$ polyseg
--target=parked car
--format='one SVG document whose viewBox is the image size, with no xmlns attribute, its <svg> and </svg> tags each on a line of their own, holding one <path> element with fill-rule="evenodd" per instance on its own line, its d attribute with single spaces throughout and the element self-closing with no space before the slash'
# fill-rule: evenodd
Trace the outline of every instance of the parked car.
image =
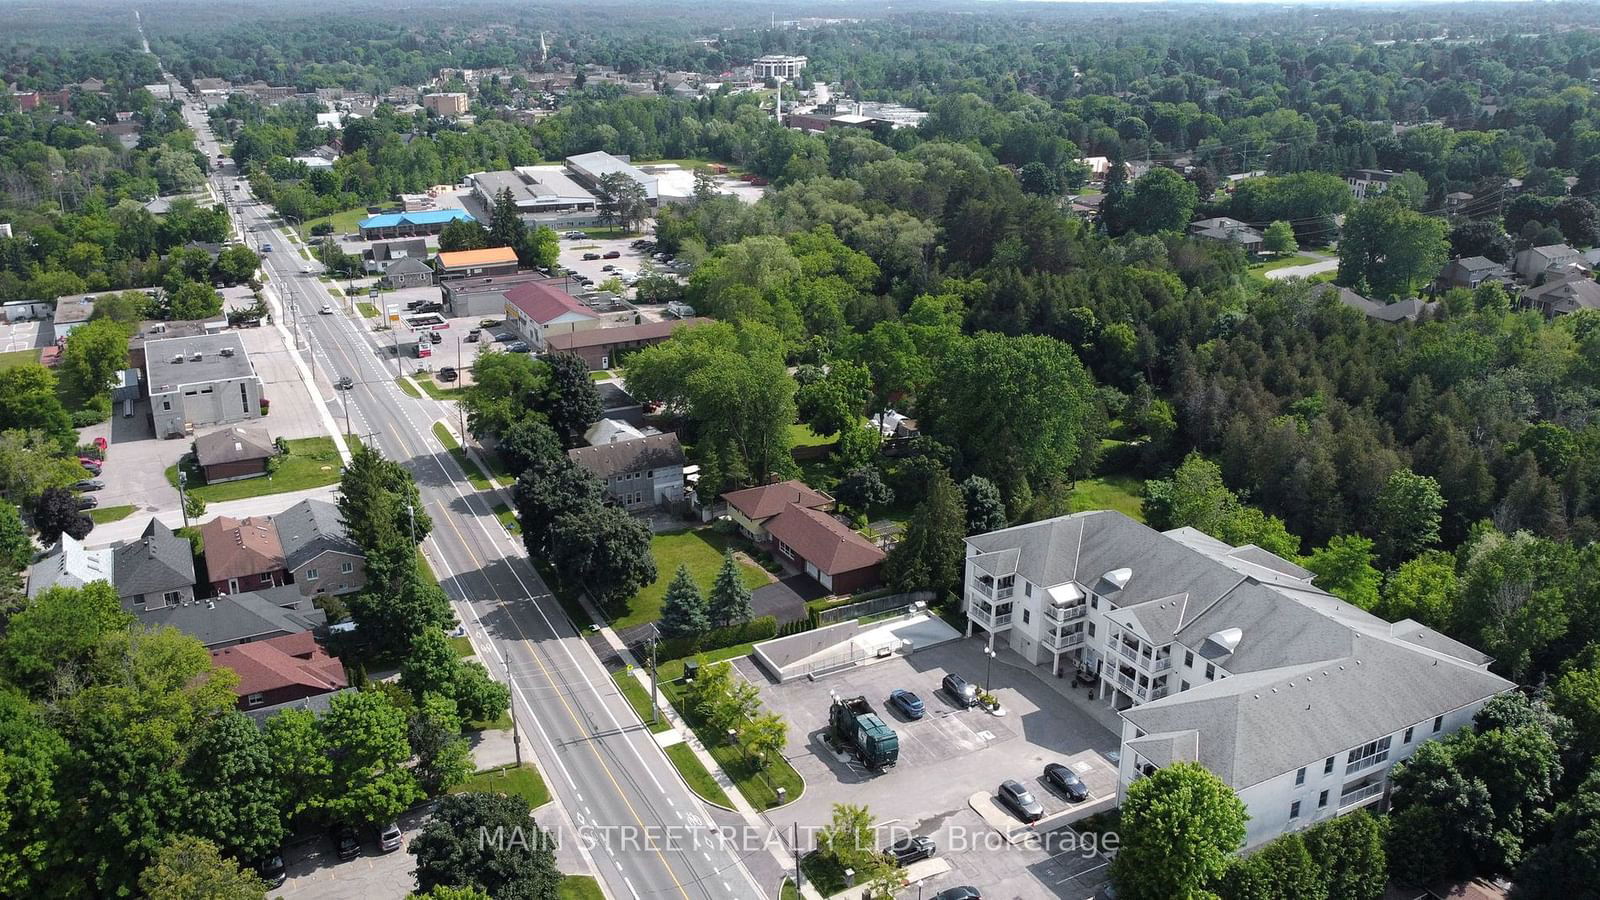
<svg viewBox="0 0 1600 900">
<path fill-rule="evenodd" d="M 402 843 L 402 832 L 396 823 L 391 822 L 376 829 L 378 836 L 378 843 L 382 851 L 391 852 L 400 848 Z"/>
<path fill-rule="evenodd" d="M 1074 803 L 1086 800 L 1089 795 L 1088 788 L 1077 774 L 1069 767 L 1060 763 L 1052 763 L 1045 766 L 1043 774 L 1048 783 Z"/>
<path fill-rule="evenodd" d="M 949 888 L 933 896 L 932 900 L 981 900 L 981 894 L 978 888 L 969 885 Z"/>
<path fill-rule="evenodd" d="M 405 309 L 409 311 L 415 310 L 427 301 L 420 299 L 408 301 L 405 305 Z"/>
<path fill-rule="evenodd" d="M 431 331 L 429 334 L 429 339 L 432 344 L 441 344 L 443 339 L 441 334 L 436 331 Z"/>
<path fill-rule="evenodd" d="M 355 829 L 347 825 L 341 825 L 335 827 L 332 833 L 332 839 L 335 846 L 337 855 L 340 860 L 348 860 L 360 855 L 361 847 Z"/>
<path fill-rule="evenodd" d="M 977 688 L 955 672 L 946 675 L 942 682 L 943 689 L 960 707 L 969 708 L 977 705 Z"/>
<path fill-rule="evenodd" d="M 601 259 L 600 254 L 592 252 L 587 252 L 582 255 L 581 259 L 585 261 L 595 261 Z"/>
<path fill-rule="evenodd" d="M 933 840 L 925 836 L 909 836 L 891 845 L 886 851 L 890 858 L 899 866 L 905 866 L 913 862 L 923 859 L 931 858 L 937 854 L 937 846 Z"/>
<path fill-rule="evenodd" d="M 1043 818 L 1043 807 L 1023 785 L 1014 780 L 1007 780 L 1000 785 L 997 795 L 1001 804 L 1007 807 L 1024 822 L 1031 823 Z"/>
<path fill-rule="evenodd" d="M 602 258 L 607 259 L 615 259 L 620 258 L 621 255 L 620 251 L 612 250 L 603 254 Z"/>
<path fill-rule="evenodd" d="M 333 315 L 334 310 L 331 304 L 325 303 L 321 306 L 320 314 L 325 315 Z"/>
<path fill-rule="evenodd" d="M 602 267 L 602 272 L 611 272 L 617 267 L 612 264 L 607 264 Z"/>
<path fill-rule="evenodd" d="M 528 353 L 531 349 L 527 342 L 520 340 L 515 340 L 506 345 L 507 352 L 516 353 Z"/>
<path fill-rule="evenodd" d="M 501 343 L 505 343 L 513 341 L 516 339 L 514 334 L 509 332 L 499 332 L 494 335 L 495 342 Z"/>
<path fill-rule="evenodd" d="M 502 324 L 504 320 L 492 318 L 480 319 L 479 328 L 490 328 L 498 326 Z"/>
<path fill-rule="evenodd" d="M 438 380 L 445 382 L 455 382 L 458 378 L 458 371 L 453 367 L 442 367 L 438 373 Z"/>
<path fill-rule="evenodd" d="M 909 719 L 915 720 L 923 717 L 925 713 L 925 703 L 915 694 L 905 689 L 894 689 L 888 697 L 888 705 L 893 706 Z"/>
<path fill-rule="evenodd" d="M 338 378 L 336 384 L 337 388 L 343 390 L 350 390 L 353 386 L 353 379 L 347 375 L 343 375 Z"/>
<path fill-rule="evenodd" d="M 97 491 L 104 488 L 104 482 L 94 479 L 88 479 L 76 482 L 72 487 L 76 490 L 81 491 Z"/>
<path fill-rule="evenodd" d="M 257 861 L 254 867 L 258 876 L 272 888 L 280 887 L 286 882 L 287 872 L 281 853 L 277 852 L 266 858 Z"/>
<path fill-rule="evenodd" d="M 85 457 L 80 457 L 79 460 L 81 466 L 92 475 L 97 476 L 101 474 L 103 466 L 101 461 Z"/>
<path fill-rule="evenodd" d="M 98 507 L 99 503 L 98 499 L 93 496 L 79 496 L 77 499 L 77 508 L 81 510 L 90 509 Z"/>
<path fill-rule="evenodd" d="M 481 333 L 480 329 L 471 329 L 464 338 L 464 342 L 470 342 L 475 343 L 480 341 L 481 337 Z"/>
</svg>

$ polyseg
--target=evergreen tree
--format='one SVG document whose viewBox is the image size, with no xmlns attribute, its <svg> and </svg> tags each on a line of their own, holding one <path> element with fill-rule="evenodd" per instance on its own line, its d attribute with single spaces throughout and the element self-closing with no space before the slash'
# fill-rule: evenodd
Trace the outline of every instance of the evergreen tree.
<svg viewBox="0 0 1600 900">
<path fill-rule="evenodd" d="M 687 566 L 680 564 L 663 600 L 661 617 L 657 625 L 661 636 L 668 639 L 691 637 L 704 632 L 709 626 L 706 602 L 699 589 L 695 584 Z"/>
<path fill-rule="evenodd" d="M 514 199 L 510 188 L 503 188 L 497 195 L 491 215 L 491 221 L 489 231 L 489 244 L 493 247 L 501 247 L 520 248 L 526 240 L 527 234 L 526 228 L 516 208 Z"/>
<path fill-rule="evenodd" d="M 968 535 L 985 533 L 1005 528 L 1008 524 L 1003 499 L 997 487 L 988 479 L 974 474 L 961 483 L 963 501 L 966 513 L 967 531 Z"/>
<path fill-rule="evenodd" d="M 942 590 L 958 583 L 967 523 L 959 490 L 946 471 L 939 469 L 930 477 L 925 499 L 915 510 L 903 540 L 889 553 L 884 566 L 884 577 L 896 590 L 909 591 L 924 589 Z"/>
<path fill-rule="evenodd" d="M 739 570 L 731 551 L 725 551 L 722 564 L 714 582 L 709 598 L 709 616 L 712 624 L 720 627 L 748 622 L 752 615 L 751 594 L 741 579 Z"/>
</svg>

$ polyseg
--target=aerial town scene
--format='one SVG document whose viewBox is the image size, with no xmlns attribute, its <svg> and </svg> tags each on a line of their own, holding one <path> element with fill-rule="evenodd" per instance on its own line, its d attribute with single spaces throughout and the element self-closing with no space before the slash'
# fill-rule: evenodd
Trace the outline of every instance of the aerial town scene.
<svg viewBox="0 0 1600 900">
<path fill-rule="evenodd" d="M 458 0 L 0 0 L 0 899 L 267 900 L 1597 900 L 1600 878 L 1600 2 L 793 0 Z"/>
</svg>

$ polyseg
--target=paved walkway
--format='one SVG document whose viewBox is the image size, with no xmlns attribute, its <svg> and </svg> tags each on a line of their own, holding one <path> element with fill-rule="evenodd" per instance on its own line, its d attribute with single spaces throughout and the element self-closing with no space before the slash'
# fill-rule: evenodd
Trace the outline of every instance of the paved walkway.
<svg viewBox="0 0 1600 900">
<path fill-rule="evenodd" d="M 1286 267 L 1267 271 L 1264 277 L 1270 280 L 1280 280 L 1293 277 L 1307 278 L 1317 274 L 1334 271 L 1338 268 L 1339 260 L 1336 256 L 1320 260 L 1317 262 L 1303 265 Z"/>
</svg>

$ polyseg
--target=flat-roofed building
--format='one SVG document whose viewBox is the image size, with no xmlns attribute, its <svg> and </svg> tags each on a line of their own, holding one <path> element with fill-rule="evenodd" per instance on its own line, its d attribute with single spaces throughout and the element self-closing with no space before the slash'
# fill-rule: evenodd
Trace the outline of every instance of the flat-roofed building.
<svg viewBox="0 0 1600 900">
<path fill-rule="evenodd" d="M 597 207 L 597 200 L 593 193 L 573 179 L 560 165 L 517 167 L 513 170 L 475 173 L 467 177 L 474 193 L 485 208 L 492 209 L 502 191 L 510 190 L 513 204 L 520 214 L 540 224 L 564 223 L 571 220 L 585 224 L 591 222 Z"/>
<path fill-rule="evenodd" d="M 591 192 L 598 191 L 601 178 L 609 174 L 620 173 L 640 184 L 644 189 L 648 203 L 652 206 L 658 205 L 659 197 L 658 183 L 655 177 L 632 165 L 628 159 L 599 151 L 568 157 L 565 161 L 566 168 L 577 182 Z"/>
<path fill-rule="evenodd" d="M 477 277 L 512 274 L 518 271 L 519 263 L 515 249 L 508 247 L 497 247 L 483 249 L 439 252 L 436 265 L 439 281 L 444 282 Z"/>
<path fill-rule="evenodd" d="M 222 332 L 146 342 L 146 381 L 149 387 L 153 423 L 158 437 L 173 437 L 191 434 L 195 428 L 251 420 L 260 417 L 262 385 L 236 332 Z"/>
<path fill-rule="evenodd" d="M 470 103 L 468 94 L 460 92 L 426 93 L 421 100 L 424 108 L 437 115 L 444 117 L 458 117 L 464 115 L 469 111 Z"/>
<path fill-rule="evenodd" d="M 441 298 L 445 305 L 445 314 L 452 317 L 500 317 L 506 314 L 506 295 L 512 288 L 532 282 L 544 281 L 548 278 L 535 272 L 517 272 L 512 274 L 472 277 L 440 283 Z"/>
<path fill-rule="evenodd" d="M 752 63 L 754 77 L 759 80 L 771 78 L 795 79 L 808 63 L 807 57 L 770 54 L 755 59 Z"/>
</svg>

